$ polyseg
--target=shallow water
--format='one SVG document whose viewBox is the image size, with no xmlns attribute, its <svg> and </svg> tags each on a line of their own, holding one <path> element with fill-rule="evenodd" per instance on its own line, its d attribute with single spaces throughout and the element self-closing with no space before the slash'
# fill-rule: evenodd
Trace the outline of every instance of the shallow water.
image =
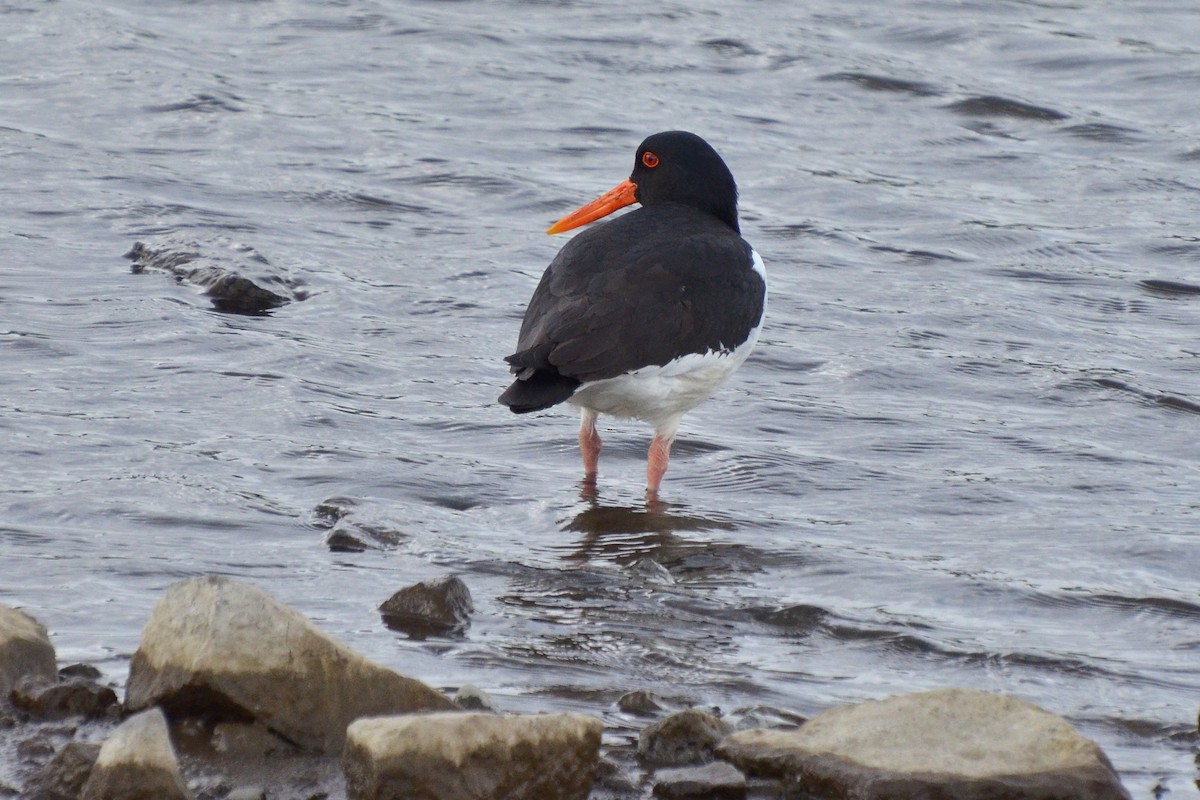
<svg viewBox="0 0 1200 800">
<path fill-rule="evenodd" d="M 1015 694 L 1066 716 L 1107 751 L 1134 796 L 1198 797 L 1195 724 L 1200 690 L 1200 116 L 1200 10 L 1183 3 L 964 2 L 671 4 L 498 2 L 12 2 L 0 6 L 0 464 L 0 602 L 25 607 L 51 629 L 61 662 L 91 661 L 120 683 L 150 608 L 170 582 L 213 572 L 255 581 L 361 652 L 438 686 L 481 685 L 503 710 L 602 710 L 617 733 L 639 727 L 611 704 L 633 687 L 753 718 L 952 684 Z M 562 240 L 542 235 L 547 223 L 628 175 L 633 148 L 647 133 L 671 127 L 698 131 L 723 153 L 741 184 L 743 232 L 767 261 L 772 294 L 761 344 L 731 385 L 685 419 L 659 508 L 643 503 L 645 428 L 609 425 L 597 498 L 581 495 L 574 418 L 567 410 L 517 418 L 495 404 L 525 301 Z M 264 317 L 219 313 L 194 289 L 160 273 L 132 274 L 122 252 L 159 234 L 250 245 L 309 295 Z M 384 627 L 375 609 L 396 587 L 451 571 L 470 585 L 478 612 L 462 639 L 413 641 Z M 329 550 L 329 499 L 348 526 L 381 533 L 388 546 L 357 554 Z"/>
</svg>

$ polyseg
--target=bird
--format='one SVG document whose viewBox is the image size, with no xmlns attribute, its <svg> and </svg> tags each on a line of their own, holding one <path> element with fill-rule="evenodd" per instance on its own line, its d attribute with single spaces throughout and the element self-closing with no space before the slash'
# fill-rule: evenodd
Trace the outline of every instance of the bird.
<svg viewBox="0 0 1200 800">
<path fill-rule="evenodd" d="M 614 188 L 554 223 L 546 232 L 553 235 L 592 223 L 636 202 L 640 207 L 590 227 L 568 240 L 544 272 L 525 311 L 515 352 L 505 358 L 515 379 L 497 400 L 516 414 L 536 412 L 564 402 L 580 408 L 579 445 L 583 461 L 585 486 L 595 486 L 602 441 L 595 425 L 600 414 L 649 422 L 654 432 L 647 456 L 646 497 L 657 499 L 682 416 L 715 392 L 742 365 L 758 340 L 766 309 L 767 289 L 764 261 L 741 235 L 737 210 L 738 190 L 730 169 L 713 147 L 696 133 L 666 130 L 647 137 L 636 149 L 632 174 Z"/>
</svg>

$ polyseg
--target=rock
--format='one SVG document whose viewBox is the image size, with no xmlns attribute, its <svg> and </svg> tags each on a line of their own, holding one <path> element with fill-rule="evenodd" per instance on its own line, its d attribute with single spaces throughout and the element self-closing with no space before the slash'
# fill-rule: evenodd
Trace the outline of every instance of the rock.
<svg viewBox="0 0 1200 800">
<path fill-rule="evenodd" d="M 138 241 L 125 256 L 133 261 L 132 270 L 136 275 L 149 270 L 168 273 L 177 279 L 203 288 L 217 309 L 233 313 L 259 314 L 297 299 L 304 299 L 305 293 L 297 290 L 297 283 L 272 268 L 267 259 L 250 247 L 220 239 L 202 243 L 172 234 L 160 237 L 150 244 Z"/>
<path fill-rule="evenodd" d="M 55 748 L 49 737 L 43 733 L 38 734 L 23 740 L 18 743 L 16 750 L 18 758 L 25 762 L 39 764 L 46 762 L 55 755 Z"/>
<path fill-rule="evenodd" d="M 759 728 L 776 728 L 795 729 L 804 724 L 807 720 L 804 716 L 785 710 L 765 705 L 757 705 L 746 707 L 740 707 L 726 714 L 724 718 L 736 729 Z"/>
<path fill-rule="evenodd" d="M 732 734 L 719 746 L 718 755 L 752 774 L 781 775 L 816 797 L 903 800 L 910 798 L 951 797 L 966 800 L 1129 800 L 1110 763 L 1096 744 L 1078 734 L 1066 721 L 1026 702 L 994 694 L 964 689 L 943 689 L 826 710 L 795 731 L 753 729 Z"/>
<path fill-rule="evenodd" d="M 7 698 L 14 685 L 23 677 L 34 676 L 53 681 L 57 676 L 56 657 L 54 647 L 50 642 L 45 628 L 32 617 L 20 610 L 0 605 L 0 699 Z"/>
<path fill-rule="evenodd" d="M 136 711 L 157 704 L 174 717 L 198 714 L 234 721 L 256 720 L 302 748 L 325 752 L 338 751 L 344 742 L 347 724 L 361 716 L 453 709 L 453 702 L 427 685 L 369 661 L 319 631 L 307 618 L 250 584 L 219 577 L 186 579 L 171 586 L 152 612 L 132 661 L 126 689 L 126 710 Z"/>
<path fill-rule="evenodd" d="M 382 550 L 393 549 L 410 536 L 405 533 L 386 526 L 350 521 L 340 521 L 330 530 L 326 537 L 326 544 L 332 552 L 364 552 L 368 550 Z"/>
<path fill-rule="evenodd" d="M 379 607 L 385 623 L 388 627 L 408 633 L 416 638 L 422 638 L 426 635 L 451 632 L 462 628 L 469 624 L 470 613 L 474 610 L 471 596 L 468 588 L 458 577 L 451 575 L 435 582 L 423 582 L 399 590 Z"/>
<path fill-rule="evenodd" d="M 183 800 L 191 797 L 182 779 L 171 742 L 166 719 L 161 710 L 155 708 L 130 717 L 114 730 L 101 747 L 97 759 L 83 788 L 82 800 Z"/>
<path fill-rule="evenodd" d="M 599 760 L 597 772 L 593 790 L 598 796 L 607 798 L 622 797 L 640 798 L 644 795 L 639 785 L 635 782 L 634 777 L 638 772 L 635 764 L 622 765 L 607 755 L 602 755 Z"/>
<path fill-rule="evenodd" d="M 712 760 L 716 746 L 731 730 L 730 726 L 711 713 L 695 708 L 675 713 L 644 729 L 638 739 L 638 755 L 651 764 L 675 766 L 701 763 Z"/>
<path fill-rule="evenodd" d="M 333 552 L 364 552 L 372 547 L 345 525 L 339 525 L 330 530 L 325 539 L 326 546 Z"/>
<path fill-rule="evenodd" d="M 657 771 L 655 777 L 654 796 L 676 800 L 684 798 L 703 798 L 707 800 L 741 800 L 746 796 L 747 786 L 745 776 L 737 769 L 728 763 L 714 762 L 698 767 L 669 768 Z"/>
<path fill-rule="evenodd" d="M 94 681 L 99 681 L 102 677 L 103 673 L 97 668 L 91 665 L 80 663 L 76 663 L 61 668 L 58 673 L 60 678 L 64 679 L 73 678 L 79 678 Z"/>
<path fill-rule="evenodd" d="M 80 742 L 69 742 L 61 748 L 49 762 L 32 776 L 27 783 L 22 797 L 26 800 L 79 800 L 85 784 L 97 759 L 101 746 L 96 744 Z"/>
<path fill-rule="evenodd" d="M 488 694 L 474 685 L 466 684 L 458 689 L 453 699 L 455 704 L 460 708 L 470 711 L 483 711 L 494 712 L 495 710 L 492 700 Z"/>
<path fill-rule="evenodd" d="M 596 773 L 603 725 L 599 719 L 579 714 L 501 716 L 483 713 L 458 713 L 360 719 L 350 726 L 342 761 L 349 800 L 491 800 L 527 798 L 542 800 L 581 800 L 588 795 Z"/>
<path fill-rule="evenodd" d="M 213 749 L 219 753 L 244 759 L 260 760 L 269 755 L 293 750 L 293 746 L 281 739 L 265 727 L 259 724 L 223 722 L 215 725 L 212 733 L 211 742 Z"/>
<path fill-rule="evenodd" d="M 100 685 L 90 680 L 75 678 L 59 681 L 48 681 L 40 677 L 28 676 L 18 681 L 11 693 L 11 699 L 14 705 L 39 718 L 54 718 L 78 715 L 89 717 L 103 717 L 118 705 L 117 695 L 111 688 Z"/>
<path fill-rule="evenodd" d="M 241 787 L 233 790 L 226 796 L 225 800 L 266 800 L 267 795 L 264 788 L 256 786 L 250 786 L 248 787 Z"/>
<path fill-rule="evenodd" d="M 645 690 L 636 690 L 625 693 L 617 701 L 618 708 L 623 712 L 647 716 L 663 710 L 658 698 L 650 692 Z"/>
</svg>

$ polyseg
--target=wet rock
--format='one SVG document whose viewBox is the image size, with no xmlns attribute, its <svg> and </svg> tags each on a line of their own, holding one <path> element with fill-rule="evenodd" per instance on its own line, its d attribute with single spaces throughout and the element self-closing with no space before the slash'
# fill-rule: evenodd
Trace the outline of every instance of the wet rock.
<svg viewBox="0 0 1200 800">
<path fill-rule="evenodd" d="M 650 715 L 663 710 L 660 699 L 650 692 L 645 690 L 635 690 L 624 694 L 617 701 L 618 708 L 623 712 L 640 715 Z"/>
<path fill-rule="evenodd" d="M 59 677 L 63 679 L 74 678 L 78 678 L 93 681 L 99 681 L 102 677 L 103 673 L 97 668 L 89 664 L 77 663 L 63 667 L 59 671 Z"/>
<path fill-rule="evenodd" d="M 379 607 L 385 623 L 390 628 L 408 633 L 415 638 L 460 630 L 469 624 L 470 615 L 474 608 L 469 589 L 457 576 L 450 575 L 433 582 L 422 582 L 399 590 Z"/>
<path fill-rule="evenodd" d="M 372 548 L 348 526 L 339 525 L 328 532 L 325 541 L 331 552 L 363 552 Z"/>
<path fill-rule="evenodd" d="M 736 768 L 726 762 L 715 762 L 699 767 L 687 767 L 663 769 L 656 772 L 653 796 L 678 800 L 685 798 L 703 798 L 707 800 L 741 800 L 746 796 L 747 786 L 745 776 Z"/>
<path fill-rule="evenodd" d="M 673 766 L 696 764 L 712 760 L 716 746 L 731 731 L 731 727 L 713 714 L 699 709 L 688 709 L 669 716 L 643 730 L 638 739 L 638 755 L 651 764 Z"/>
<path fill-rule="evenodd" d="M 267 259 L 248 246 L 217 239 L 203 243 L 171 235 L 157 238 L 150 243 L 136 242 L 125 257 L 133 261 L 132 270 L 136 275 L 149 270 L 170 274 L 180 281 L 201 287 L 218 310 L 235 313 L 258 314 L 304 297 L 304 293 L 297 290 L 297 283 L 272 268 Z"/>
<path fill-rule="evenodd" d="M 61 748 L 47 764 L 30 777 L 21 796 L 26 800 L 79 800 L 84 786 L 98 757 L 101 748 L 98 744 L 79 742 L 69 742 Z"/>
<path fill-rule="evenodd" d="M 6 698 L 18 680 L 29 675 L 47 680 L 53 680 L 57 677 L 56 655 L 45 628 L 32 617 L 20 610 L 0 605 L 0 699 Z"/>
<path fill-rule="evenodd" d="M 483 711 L 494 712 L 495 710 L 492 700 L 488 694 L 474 685 L 467 684 L 458 689 L 454 697 L 454 703 L 460 708 L 471 711 Z"/>
<path fill-rule="evenodd" d="M 382 525 L 371 524 L 360 522 L 340 521 L 326 534 L 326 544 L 332 552 L 363 552 L 367 550 L 392 550 L 409 537 L 407 533 Z"/>
<path fill-rule="evenodd" d="M 318 527 L 329 529 L 325 541 L 331 552 L 363 552 L 367 550 L 392 550 L 409 538 L 410 534 L 400 529 L 391 521 L 385 518 L 374 518 L 369 508 L 364 508 L 358 499 L 344 497 L 331 497 L 316 506 L 314 510 L 316 517 L 314 524 Z"/>
<path fill-rule="evenodd" d="M 804 724 L 808 720 L 804 716 L 788 711 L 764 705 L 737 708 L 724 717 L 735 729 L 758 728 L 779 728 L 794 729 Z"/>
<path fill-rule="evenodd" d="M 232 791 L 226 796 L 225 800 L 266 800 L 267 796 L 264 788 L 256 786 L 249 787 L 240 787 Z"/>
<path fill-rule="evenodd" d="M 720 746 L 717 754 L 752 774 L 780 775 L 817 797 L 853 797 L 865 800 L 905 800 L 909 798 L 952 797 L 967 800 L 1051 800 L 1129 800 L 1104 752 L 1094 743 L 1078 734 L 1066 721 L 1031 704 L 1003 696 L 971 690 L 945 689 L 830 709 L 794 731 L 754 729 L 732 734 Z"/>
<path fill-rule="evenodd" d="M 15 706 L 38 718 L 56 718 L 79 715 L 92 718 L 105 716 L 116 708 L 118 700 L 115 692 L 110 688 L 82 678 L 70 678 L 66 680 L 47 680 L 40 677 L 28 676 L 18 681 L 11 693 L 11 700 Z"/>
<path fill-rule="evenodd" d="M 1035 105 L 999 96 L 988 95 L 972 97 L 950 104 L 947 108 L 961 114 L 988 117 L 1006 117 L 1042 121 L 1058 121 L 1067 119 L 1068 115 L 1055 109 Z"/>
<path fill-rule="evenodd" d="M 48 736 L 43 733 L 39 733 L 18 743 L 16 751 L 18 758 L 25 762 L 34 763 L 44 763 L 55 755 L 55 746 Z"/>
<path fill-rule="evenodd" d="M 362 719 L 350 725 L 343 761 L 349 800 L 414 800 L 530 798 L 541 800 L 580 800 L 587 797 L 596 774 L 603 725 L 599 719 L 579 714 L 501 716 L 490 714 L 457 713 Z"/>
<path fill-rule="evenodd" d="M 132 661 L 126 689 L 126 709 L 134 711 L 158 704 L 173 716 L 203 715 L 227 721 L 256 720 L 302 748 L 327 752 L 341 749 L 347 724 L 361 716 L 454 709 L 452 702 L 429 686 L 373 663 L 319 631 L 307 618 L 250 584 L 219 577 L 186 579 L 171 586 L 152 612 Z"/>
<path fill-rule="evenodd" d="M 601 756 L 599 762 L 593 790 L 603 797 L 620 797 L 641 798 L 643 793 L 632 777 L 638 771 L 635 765 L 630 764 L 624 766 L 608 756 Z"/>
<path fill-rule="evenodd" d="M 225 722 L 214 725 L 211 741 L 214 750 L 220 753 L 244 759 L 259 759 L 281 752 L 293 751 L 293 746 L 272 733 L 265 727 L 259 724 L 247 723 L 233 723 Z"/>
<path fill-rule="evenodd" d="M 181 776 L 170 738 L 166 720 L 161 710 L 155 708 L 130 717 L 114 730 L 101 747 L 97 759 L 83 788 L 82 800 L 183 800 L 191 798 Z"/>
</svg>

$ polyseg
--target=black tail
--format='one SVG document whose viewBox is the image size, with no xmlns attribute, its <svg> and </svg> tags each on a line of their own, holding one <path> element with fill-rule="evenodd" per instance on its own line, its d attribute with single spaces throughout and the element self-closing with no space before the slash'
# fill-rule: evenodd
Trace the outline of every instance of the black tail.
<svg viewBox="0 0 1200 800">
<path fill-rule="evenodd" d="M 572 396 L 580 384 L 580 380 L 544 370 L 535 370 L 526 378 L 519 378 L 498 398 L 498 402 L 508 406 L 512 412 L 520 414 L 541 410 L 565 401 Z"/>
</svg>

